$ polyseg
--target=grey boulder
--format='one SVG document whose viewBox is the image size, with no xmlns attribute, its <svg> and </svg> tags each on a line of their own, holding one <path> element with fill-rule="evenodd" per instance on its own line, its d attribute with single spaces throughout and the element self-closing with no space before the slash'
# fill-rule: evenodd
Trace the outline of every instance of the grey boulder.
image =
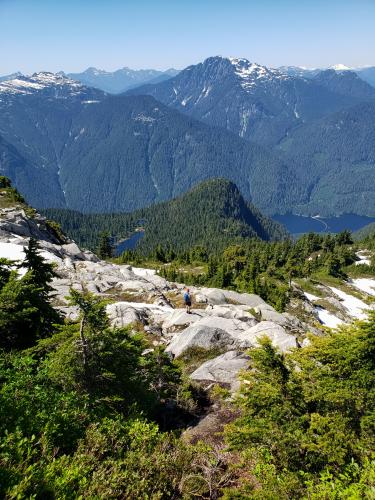
<svg viewBox="0 0 375 500">
<path fill-rule="evenodd" d="M 214 305 L 206 307 L 206 311 L 209 316 L 214 316 L 229 319 L 242 321 L 247 323 L 247 326 L 254 326 L 258 322 L 250 312 L 248 306 L 227 304 L 225 305 Z"/>
<path fill-rule="evenodd" d="M 239 384 L 238 379 L 238 374 L 242 369 L 246 369 L 249 364 L 250 357 L 242 352 L 234 351 L 229 351 L 213 359 L 208 360 L 204 363 L 190 375 L 190 378 L 194 380 L 205 381 L 211 381 L 221 383 L 230 384 L 232 390 L 237 389 Z"/>
<path fill-rule="evenodd" d="M 192 325 L 174 336 L 171 342 L 166 349 L 166 351 L 177 357 L 184 353 L 188 349 L 194 347 L 199 347 L 207 350 L 215 348 L 225 348 L 234 344 L 234 339 L 225 331 L 219 328 L 211 327 L 203 325 Z"/>
<path fill-rule="evenodd" d="M 163 330 L 167 333 L 178 331 L 180 331 L 185 328 L 196 322 L 202 318 L 203 314 L 205 315 L 204 311 L 195 312 L 193 311 L 189 315 L 184 309 L 177 309 L 170 313 L 163 323 Z"/>
<path fill-rule="evenodd" d="M 236 340 L 239 346 L 243 348 L 250 347 L 254 347 L 259 345 L 259 339 L 266 335 L 271 341 L 273 346 L 279 348 L 281 352 L 286 352 L 293 348 L 297 347 L 296 338 L 292 335 L 288 334 L 282 326 L 269 321 L 263 321 L 243 332 L 239 332 L 236 336 Z"/>
<path fill-rule="evenodd" d="M 118 302 L 107 306 L 106 311 L 109 318 L 112 326 L 115 327 L 121 328 L 140 321 L 144 325 L 147 321 L 147 314 L 145 310 L 141 308 L 137 308 L 133 307 L 126 303 Z"/>
</svg>

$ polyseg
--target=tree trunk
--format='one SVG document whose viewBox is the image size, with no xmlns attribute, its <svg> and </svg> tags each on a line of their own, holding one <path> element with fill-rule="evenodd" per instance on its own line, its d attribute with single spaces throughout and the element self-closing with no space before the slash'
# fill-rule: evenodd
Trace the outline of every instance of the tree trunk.
<svg viewBox="0 0 375 500">
<path fill-rule="evenodd" d="M 83 365 L 86 366 L 88 357 L 87 346 L 86 340 L 84 334 L 84 323 L 85 318 L 83 317 L 82 317 L 80 325 L 80 337 L 82 345 L 83 361 Z"/>
</svg>

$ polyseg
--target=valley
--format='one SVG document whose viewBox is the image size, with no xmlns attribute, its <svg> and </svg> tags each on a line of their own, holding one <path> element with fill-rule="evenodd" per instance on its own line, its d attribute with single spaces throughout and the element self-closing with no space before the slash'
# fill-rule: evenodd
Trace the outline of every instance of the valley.
<svg viewBox="0 0 375 500">
<path fill-rule="evenodd" d="M 374 113 L 375 89 L 352 72 L 323 71 L 311 78 L 290 75 L 243 59 L 212 57 L 196 65 L 186 68 L 168 79 L 129 90 L 124 94 L 113 95 L 75 81 L 62 74 L 40 73 L 27 77 L 20 75 L 0 82 L 0 171 L 9 177 L 36 208 L 67 208 L 84 212 L 128 212 L 181 195 L 203 180 L 215 177 L 225 177 L 237 184 L 246 198 L 268 215 L 292 213 L 311 216 L 334 217 L 349 213 L 370 217 L 374 216 L 374 141 L 372 124 Z M 82 186 L 81 178 L 86 178 L 88 185 Z"/>
</svg>

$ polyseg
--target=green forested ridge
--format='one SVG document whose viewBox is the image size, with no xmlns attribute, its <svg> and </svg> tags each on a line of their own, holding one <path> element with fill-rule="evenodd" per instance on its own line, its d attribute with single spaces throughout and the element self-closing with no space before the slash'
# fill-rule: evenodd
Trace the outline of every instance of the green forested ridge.
<svg viewBox="0 0 375 500">
<path fill-rule="evenodd" d="M 249 238 L 260 238 L 266 240 L 273 240 L 287 237 L 287 232 L 281 225 L 264 216 L 252 205 L 245 202 L 238 189 L 233 183 L 225 179 L 212 179 L 202 183 L 187 193 L 171 201 L 158 204 L 127 214 L 81 214 L 76 212 L 60 210 L 45 210 L 44 212 L 49 218 L 57 220 L 62 226 L 63 230 L 80 244 L 95 251 L 98 246 L 99 234 L 106 231 L 117 240 L 127 237 L 138 226 L 144 227 L 145 232 L 137 247 L 143 254 L 150 254 L 159 245 L 165 248 L 169 246 L 178 251 L 185 250 L 197 245 L 205 246 L 208 251 L 214 252 L 231 243 L 239 242 Z"/>
<path fill-rule="evenodd" d="M 287 232 L 282 226 L 261 214 L 254 206 L 245 202 L 238 189 L 233 183 L 224 179 L 214 179 L 202 183 L 180 198 L 152 207 L 148 212 L 144 211 L 143 217 L 145 221 L 145 233 L 138 246 L 140 252 L 151 253 L 158 245 L 169 246 L 177 251 L 183 250 L 199 245 L 206 247 L 209 252 L 213 252 L 225 247 L 230 243 L 239 242 L 249 238 L 259 238 L 263 240 L 275 240 L 287 237 Z"/>
</svg>

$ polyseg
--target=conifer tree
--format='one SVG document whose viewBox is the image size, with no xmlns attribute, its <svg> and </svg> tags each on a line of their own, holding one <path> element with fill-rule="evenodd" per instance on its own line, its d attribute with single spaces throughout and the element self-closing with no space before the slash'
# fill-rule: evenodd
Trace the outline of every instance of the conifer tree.
<svg viewBox="0 0 375 500">
<path fill-rule="evenodd" d="M 22 266 L 28 270 L 21 279 L 15 270 L 10 271 L 9 262 L 2 262 L 0 274 L 2 282 L 0 288 L 0 346 L 7 349 L 22 349 L 32 346 L 39 339 L 52 335 L 54 330 L 54 325 L 61 322 L 61 317 L 51 304 L 50 299 L 52 288 L 50 284 L 54 275 L 53 266 L 45 261 L 38 253 L 38 244 L 34 239 L 30 239 L 29 244 L 25 251 L 26 258 L 18 267 Z"/>
<path fill-rule="evenodd" d="M 97 252 L 100 259 L 104 259 L 111 258 L 113 255 L 113 246 L 112 246 L 110 237 L 108 232 L 103 232 L 100 234 L 100 238 Z"/>
</svg>

